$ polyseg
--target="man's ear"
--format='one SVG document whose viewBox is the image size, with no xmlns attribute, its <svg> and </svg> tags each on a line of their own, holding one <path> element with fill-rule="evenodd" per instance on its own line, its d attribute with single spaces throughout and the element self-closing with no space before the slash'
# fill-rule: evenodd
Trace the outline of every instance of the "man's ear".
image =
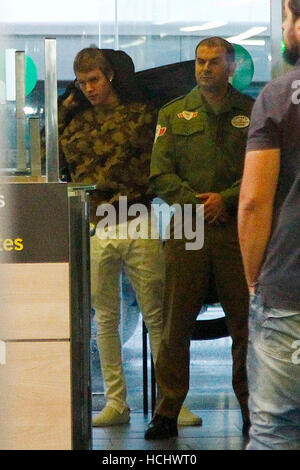
<svg viewBox="0 0 300 470">
<path fill-rule="evenodd" d="M 300 18 L 297 18 L 297 19 L 294 24 L 294 32 L 296 41 L 298 45 L 298 49 L 300 49 Z"/>
<path fill-rule="evenodd" d="M 229 75 L 231 78 L 234 74 L 236 69 L 237 64 L 234 62 L 230 62 L 229 65 Z"/>
</svg>

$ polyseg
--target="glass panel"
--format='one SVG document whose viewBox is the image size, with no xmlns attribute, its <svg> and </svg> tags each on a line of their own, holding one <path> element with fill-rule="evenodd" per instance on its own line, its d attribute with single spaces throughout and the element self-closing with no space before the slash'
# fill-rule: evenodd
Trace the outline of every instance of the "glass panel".
<svg viewBox="0 0 300 470">
<path fill-rule="evenodd" d="M 221 36 L 241 46 L 250 53 L 254 64 L 254 76 L 251 84 L 244 91 L 255 96 L 271 76 L 270 35 L 270 0 L 213 0 L 206 2 L 195 0 L 85 0 L 84 4 L 77 0 L 53 0 L 49 2 L 37 2 L 33 0 L 1 0 L 1 21 L 5 23 L 5 49 L 2 53 L 0 66 L 1 102 L 1 117 L 8 123 L 5 140 L 1 142 L 2 158 L 1 167 L 7 169 L 16 169 L 17 136 L 16 131 L 16 103 L 13 90 L 15 78 L 14 67 L 14 50 L 22 50 L 33 62 L 27 65 L 28 87 L 25 105 L 26 143 L 26 162 L 29 167 L 30 144 L 28 123 L 29 117 L 36 116 L 41 119 L 41 128 L 44 123 L 44 88 L 45 70 L 44 41 L 46 37 L 56 37 L 57 43 L 58 95 L 62 94 L 68 82 L 74 79 L 72 66 L 75 55 L 79 50 L 92 44 L 105 48 L 123 49 L 132 57 L 137 71 L 193 59 L 195 46 L 204 37 L 215 35 Z M 206 393 L 212 395 L 217 390 L 223 393 L 231 393 L 231 371 L 230 338 L 213 341 L 194 341 L 191 348 L 191 396 L 195 393 L 199 396 Z M 142 347 L 141 316 L 128 281 L 123 279 L 123 313 L 121 327 L 125 371 L 128 378 L 129 401 L 136 408 L 142 407 Z M 95 338 L 95 326 L 93 322 L 92 347 L 93 392 L 103 393 L 103 385 L 99 371 L 99 361 Z M 219 309 L 210 309 L 209 313 L 214 316 L 222 314 Z"/>
<path fill-rule="evenodd" d="M 269 80 L 271 75 L 270 62 L 270 23 L 269 0 L 212 0 L 209 5 L 194 0 L 190 0 L 187 4 L 181 0 L 149 0 L 145 2 L 138 0 L 86 0 L 84 9 L 81 2 L 68 0 L 62 2 L 57 0 L 47 3 L 38 3 L 34 0 L 15 0 L 11 2 L 5 0 L 1 2 L 3 10 L 2 20 L 6 25 L 6 50 L 1 60 L 5 62 L 6 74 L 4 81 L 6 85 L 5 113 L 9 120 L 8 141 L 4 151 L 6 168 L 16 168 L 16 108 L 14 88 L 14 50 L 26 51 L 27 89 L 25 109 L 26 133 L 26 158 L 28 167 L 30 147 L 28 121 L 31 116 L 40 117 L 42 126 L 44 122 L 44 41 L 46 37 L 55 37 L 57 41 L 58 94 L 62 94 L 67 83 L 74 78 L 72 67 L 74 56 L 82 48 L 93 44 L 100 47 L 122 49 L 132 57 L 137 71 L 182 61 L 193 59 L 195 46 L 201 38 L 211 35 L 219 35 L 241 45 L 251 54 L 254 64 L 254 75 L 250 90 L 245 90 L 255 96 L 263 84 Z"/>
<path fill-rule="evenodd" d="M 6 76 L 4 81 L 6 86 L 4 111 L 9 121 L 8 140 L 5 150 L 5 156 L 4 167 L 8 169 L 16 169 L 17 165 L 16 158 L 17 148 L 15 78 L 15 68 L 14 59 L 16 50 L 25 51 L 26 63 L 26 98 L 24 111 L 25 115 L 26 135 L 26 157 L 27 167 L 30 167 L 30 144 L 29 117 L 40 117 L 42 128 L 44 124 L 45 114 L 44 87 L 45 73 L 45 39 L 49 37 L 56 38 L 57 62 L 58 94 L 64 93 L 66 83 L 75 78 L 72 69 L 74 57 L 77 51 L 84 47 L 88 47 L 92 43 L 98 45 L 99 31 L 99 0 L 86 0 L 84 9 L 81 2 L 75 2 L 70 0 L 45 2 L 15 0 L 11 3 L 7 0 L 2 0 L 3 8 L 3 20 L 6 24 L 5 28 L 6 36 L 4 56 Z"/>
<path fill-rule="evenodd" d="M 256 96 L 263 85 L 271 79 L 270 34 L 270 2 L 266 0 L 214 0 L 210 2 L 171 0 L 154 0 L 146 2 L 119 0 L 115 2 L 104 1 L 106 13 L 105 17 L 101 15 L 100 32 L 100 42 L 103 48 L 116 43 L 132 57 L 137 71 L 182 61 L 193 59 L 197 43 L 204 37 L 216 35 L 221 36 L 242 47 L 251 55 L 254 65 L 254 74 L 252 82 L 245 92 Z M 190 406 L 201 408 L 205 400 L 206 406 L 219 407 L 238 407 L 237 402 L 232 390 L 231 379 L 232 360 L 231 355 L 231 337 L 207 341 L 193 341 L 191 347 L 191 379 L 190 390 L 187 401 Z M 141 316 L 136 323 L 128 324 L 130 316 L 137 318 L 136 304 L 132 309 L 127 305 L 121 328 L 123 336 L 123 359 L 128 388 L 128 401 L 133 408 L 142 408 L 142 360 L 141 355 L 142 347 Z M 220 306 L 211 306 L 201 317 L 215 318 L 224 315 Z M 114 15 L 117 20 L 117 26 L 110 23 Z M 127 301 L 125 293 L 123 301 L 126 306 Z M 124 330 L 128 336 L 124 339 Z"/>
<path fill-rule="evenodd" d="M 119 46 L 133 58 L 137 71 L 181 61 L 193 59 L 196 44 L 204 37 L 217 35 L 225 38 L 236 44 L 242 45 L 251 55 L 255 64 L 254 82 L 264 82 L 269 81 L 271 72 L 270 67 L 270 0 L 212 0 L 209 4 L 192 0 L 187 3 L 180 0 L 154 0 L 145 2 L 121 0 L 114 2 L 103 0 L 105 16 L 101 15 L 101 43 L 104 48 L 108 42 L 112 43 L 113 27 L 111 20 L 115 14 L 119 26 L 113 30 L 119 34 Z"/>
</svg>

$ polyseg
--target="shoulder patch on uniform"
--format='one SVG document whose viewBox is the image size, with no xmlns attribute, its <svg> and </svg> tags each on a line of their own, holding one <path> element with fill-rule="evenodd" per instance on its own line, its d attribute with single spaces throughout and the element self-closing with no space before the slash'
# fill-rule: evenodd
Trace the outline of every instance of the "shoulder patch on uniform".
<svg viewBox="0 0 300 470">
<path fill-rule="evenodd" d="M 156 143 L 157 139 L 165 134 L 167 128 L 166 127 L 162 127 L 159 123 L 156 127 L 154 143 Z"/>
<path fill-rule="evenodd" d="M 236 112 L 242 113 L 248 115 L 248 117 L 251 113 L 251 111 L 255 102 L 255 100 L 252 96 L 242 93 L 236 89 L 232 87 L 232 95 L 234 102 L 234 107 L 236 108 Z"/>
<path fill-rule="evenodd" d="M 244 115 L 236 115 L 231 121 L 232 126 L 238 128 L 245 128 L 249 126 L 250 124 L 250 119 L 248 116 Z"/>
</svg>

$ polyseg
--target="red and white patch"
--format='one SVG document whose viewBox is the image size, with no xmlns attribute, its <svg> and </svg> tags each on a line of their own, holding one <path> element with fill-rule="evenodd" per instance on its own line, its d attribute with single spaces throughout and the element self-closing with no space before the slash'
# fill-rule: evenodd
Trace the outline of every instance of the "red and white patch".
<svg viewBox="0 0 300 470">
<path fill-rule="evenodd" d="M 197 117 L 198 116 L 198 112 L 192 112 L 186 111 L 182 111 L 182 112 L 177 114 L 178 118 L 183 118 L 187 120 L 190 120 Z"/>
<path fill-rule="evenodd" d="M 156 142 L 158 138 L 164 135 L 166 131 L 167 128 L 166 127 L 162 127 L 159 123 L 156 128 L 155 137 L 155 138 L 154 142 Z"/>
</svg>

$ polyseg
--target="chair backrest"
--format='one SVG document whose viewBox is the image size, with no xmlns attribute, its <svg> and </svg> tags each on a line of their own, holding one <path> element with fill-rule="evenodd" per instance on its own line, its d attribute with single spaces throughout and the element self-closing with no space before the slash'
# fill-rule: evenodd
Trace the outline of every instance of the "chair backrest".
<svg viewBox="0 0 300 470">
<path fill-rule="evenodd" d="M 192 335 L 191 340 L 207 340 L 216 339 L 229 336 L 229 333 L 227 328 L 226 323 L 225 317 L 215 318 L 217 319 L 205 320 L 197 320 L 195 324 L 194 330 Z"/>
<path fill-rule="evenodd" d="M 194 340 L 207 340 L 216 339 L 229 336 L 229 334 L 226 323 L 225 317 L 221 317 L 216 319 L 206 320 L 197 320 L 195 324 L 194 330 L 191 339 Z M 213 274 L 209 280 L 209 285 L 206 299 L 204 303 L 206 306 L 218 303 L 218 297 L 216 285 L 215 280 Z"/>
</svg>

